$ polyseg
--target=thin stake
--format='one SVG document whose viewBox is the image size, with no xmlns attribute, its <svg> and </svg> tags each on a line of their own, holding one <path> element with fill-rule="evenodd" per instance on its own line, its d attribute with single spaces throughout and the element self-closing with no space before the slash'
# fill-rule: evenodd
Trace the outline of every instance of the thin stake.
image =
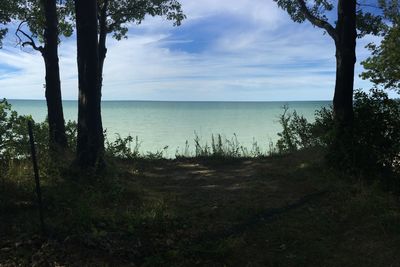
<svg viewBox="0 0 400 267">
<path fill-rule="evenodd" d="M 37 162 L 35 144 L 33 132 L 32 122 L 30 119 L 28 122 L 29 137 L 30 139 L 30 145 L 32 161 L 34 172 L 36 186 L 36 190 L 37 198 L 39 209 L 40 222 L 41 226 L 42 234 L 45 235 L 45 227 L 43 214 L 42 197 L 41 193 L 40 180 L 38 166 Z"/>
</svg>

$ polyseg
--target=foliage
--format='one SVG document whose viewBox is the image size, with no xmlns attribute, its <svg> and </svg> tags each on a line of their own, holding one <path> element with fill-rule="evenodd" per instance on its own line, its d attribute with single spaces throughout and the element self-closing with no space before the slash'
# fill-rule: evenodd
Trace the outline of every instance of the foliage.
<svg viewBox="0 0 400 267">
<path fill-rule="evenodd" d="M 378 4 L 381 9 L 382 9 L 383 17 L 387 20 L 393 24 L 399 24 L 400 20 L 399 14 L 400 12 L 400 4 L 399 0 L 378 0 Z"/>
<path fill-rule="evenodd" d="M 305 14 L 302 9 L 299 1 L 287 0 L 275 0 L 273 1 L 277 2 L 278 6 L 287 11 L 293 21 L 300 23 L 304 22 L 307 19 Z M 334 7 L 332 3 L 328 0 L 315 0 L 317 1 L 312 1 L 312 6 L 309 7 L 309 9 L 314 16 L 321 20 L 327 20 L 327 18 L 325 14 L 323 14 L 327 11 L 331 11 Z"/>
<path fill-rule="evenodd" d="M 373 43 L 368 44 L 367 47 L 371 52 L 372 56 L 363 61 L 362 64 L 365 70 L 360 76 L 364 79 L 369 79 L 378 86 L 382 86 L 386 89 L 393 89 L 400 92 L 400 69 L 399 65 L 400 59 L 400 25 L 398 24 L 392 27 L 388 30 L 379 46 Z"/>
<path fill-rule="evenodd" d="M 167 20 L 174 20 L 174 25 L 179 26 L 185 17 L 182 11 L 181 4 L 176 0 L 120 0 L 116 1 L 102 0 L 98 0 L 99 10 L 99 17 L 100 19 L 102 9 L 107 1 L 106 9 L 106 33 L 113 33 L 113 37 L 119 41 L 123 38 L 127 38 L 128 27 L 129 23 L 134 23 L 139 24 L 144 20 L 146 15 L 155 16 L 165 16 Z M 27 1 L 1 1 L 0 6 L 0 24 L 5 24 L 10 22 L 12 17 L 27 24 L 29 31 L 29 36 L 43 44 L 45 22 L 41 0 L 29 0 Z M 60 35 L 67 37 L 71 36 L 75 27 L 74 23 L 75 13 L 73 0 L 57 1 L 58 28 Z M 6 33 L 6 29 L 0 30 L 0 37 Z M 21 35 L 21 45 L 23 38 Z"/>
<path fill-rule="evenodd" d="M 18 4 L 21 0 L 17 0 L 13 1 L 0 1 L 0 25 L 4 25 L 8 23 L 13 19 L 15 18 L 15 13 L 17 12 L 18 8 Z M 8 30 L 7 28 L 1 28 L 0 26 L 0 49 L 2 46 L 2 40 L 3 38 L 6 34 Z"/>
<path fill-rule="evenodd" d="M 179 26 L 185 17 L 182 11 L 180 3 L 176 0 L 119 0 L 115 1 L 103 0 L 98 0 L 99 6 L 99 13 L 105 5 L 107 8 L 106 14 L 107 18 L 106 23 L 107 33 L 113 33 L 113 37 L 119 41 L 123 38 L 127 38 L 128 27 L 129 23 L 134 23 L 139 24 L 144 20 L 146 15 L 155 16 L 165 16 L 167 20 L 174 20 L 174 25 Z"/>
<path fill-rule="evenodd" d="M 294 22 L 301 23 L 307 20 L 311 22 L 315 26 L 322 28 L 335 39 L 335 35 L 336 28 L 334 27 L 334 23 L 329 22 L 328 15 L 335 7 L 334 2 L 338 1 L 322 0 L 305 1 L 303 0 L 274 0 L 280 8 L 285 9 Z M 368 34 L 378 35 L 384 27 L 383 19 L 381 15 L 377 15 L 376 12 L 372 13 L 363 8 L 363 4 L 359 4 L 357 12 L 357 23 L 358 37 L 362 37 Z"/>
<path fill-rule="evenodd" d="M 400 102 L 395 99 L 390 99 L 386 93 L 381 90 L 375 89 L 371 89 L 369 94 L 359 90 L 355 92 L 354 99 L 354 116 L 353 137 L 349 140 L 342 140 L 342 142 L 352 147 L 352 155 L 345 151 L 339 151 L 336 146 L 335 139 L 337 129 L 332 110 L 326 110 L 320 112 L 314 125 L 314 131 L 319 143 L 325 145 L 328 150 L 327 160 L 335 167 L 350 172 L 363 174 L 365 177 L 377 175 L 379 176 L 385 173 L 399 173 L 400 137 Z"/>
<path fill-rule="evenodd" d="M 141 142 L 138 136 L 134 137 L 130 135 L 122 138 L 120 134 L 116 134 L 116 138 L 113 140 L 105 139 L 106 141 L 105 151 L 107 156 L 114 158 L 127 160 L 140 159 L 138 158 L 153 160 L 161 159 L 165 158 L 165 155 L 168 149 L 168 146 L 166 146 L 162 149 L 154 152 L 148 151 L 144 154 L 140 152 Z"/>
<path fill-rule="evenodd" d="M 277 147 L 278 151 L 282 153 L 287 152 L 292 152 L 297 150 L 301 148 L 306 148 L 311 146 L 315 143 L 312 135 L 311 126 L 303 116 L 297 114 L 296 110 L 292 114 L 288 114 L 289 107 L 286 104 L 283 108 L 285 113 L 279 116 L 279 122 L 283 128 L 282 132 L 278 133 L 278 135 L 280 138 L 277 142 Z"/>
<path fill-rule="evenodd" d="M 27 159 L 29 156 L 29 139 L 27 127 L 28 121 L 33 119 L 29 116 L 21 116 L 11 109 L 11 105 L 5 100 L 0 101 L 0 178 L 2 179 L 10 175 L 18 175 L 17 173 L 13 173 L 21 160 Z M 39 157 L 42 158 L 42 155 L 48 151 L 48 132 L 45 123 L 41 124 L 34 124 L 34 130 L 36 139 L 37 151 Z"/>
<path fill-rule="evenodd" d="M 39 46 L 44 43 L 44 34 L 46 26 L 43 4 L 41 0 L 29 0 L 27 1 L 23 1 L 18 4 L 18 8 L 14 12 L 15 18 L 21 22 L 16 32 L 16 34 L 19 39 L 20 45 L 24 46 L 28 44 L 37 51 Z M 73 32 L 74 24 L 70 17 L 71 15 L 71 8 L 67 5 L 65 1 L 56 1 L 57 5 L 58 31 L 60 36 L 69 37 L 71 36 Z M 29 32 L 24 30 L 23 27 L 26 23 Z M 28 39 L 26 43 L 25 41 L 26 37 Z M 35 41 L 39 43 L 37 45 Z"/>
<path fill-rule="evenodd" d="M 66 135 L 67 139 L 68 147 L 70 150 L 75 151 L 75 147 L 77 142 L 77 123 L 74 121 L 68 121 L 65 126 Z"/>
<path fill-rule="evenodd" d="M 358 91 L 355 96 L 356 101 L 354 107 L 356 120 L 355 121 L 355 139 L 356 153 L 357 157 L 356 162 L 359 166 L 371 170 L 385 168 L 399 170 L 400 142 L 400 104 L 398 100 L 390 99 L 387 94 L 374 88 L 368 96 L 365 92 Z"/>
<path fill-rule="evenodd" d="M 33 121 L 33 128 L 36 146 L 39 159 L 47 160 L 47 163 L 51 163 L 55 159 L 49 156 L 49 130 L 47 121 L 40 123 L 35 123 L 31 116 L 20 116 L 4 98 L 0 103 L 0 153 L 1 171 L 0 176 L 5 174 L 11 165 L 19 160 L 29 158 L 30 156 L 28 131 L 27 124 L 29 120 Z M 66 125 L 67 141 L 72 149 L 76 143 L 76 132 L 77 126 L 75 122 L 69 121 Z"/>
<path fill-rule="evenodd" d="M 279 134 L 280 138 L 277 144 L 280 152 L 289 152 L 313 146 L 322 146 L 328 149 L 328 158 L 332 164 L 339 166 L 343 169 L 360 171 L 366 174 L 374 172 L 379 173 L 384 170 L 393 171 L 399 171 L 400 139 L 400 102 L 394 99 L 390 99 L 386 93 L 377 89 L 372 89 L 369 94 L 358 90 L 355 94 L 354 109 L 354 120 L 353 139 L 345 141 L 352 146 L 354 155 L 344 155 L 335 148 L 335 132 L 337 129 L 332 110 L 324 108 L 320 110 L 316 113 L 316 120 L 312 123 L 308 122 L 304 117 L 298 116 L 295 111 L 293 114 L 287 114 L 287 107 L 281 116 L 280 122 L 284 130 Z"/>
<path fill-rule="evenodd" d="M 392 89 L 400 92 L 400 71 L 399 67 L 400 57 L 400 50 L 399 46 L 400 40 L 400 4 L 398 0 L 379 0 L 379 6 L 381 7 L 385 21 L 387 22 L 381 32 L 383 36 L 383 39 L 379 45 L 370 42 L 366 47 L 371 51 L 372 55 L 361 63 L 365 70 L 360 76 L 364 79 L 369 79 L 377 86 L 381 86 L 385 89 Z"/>
<path fill-rule="evenodd" d="M 125 159 L 134 159 L 139 157 L 140 155 L 139 149 L 140 149 L 141 142 L 139 142 L 139 140 L 137 136 L 136 135 L 135 139 L 130 135 L 124 138 L 122 138 L 118 133 L 114 141 L 109 141 L 106 137 L 106 153 L 110 156 Z M 132 144 L 133 142 L 133 146 L 132 148 Z"/>
<path fill-rule="evenodd" d="M 10 158 L 15 156 L 20 157 L 24 157 L 28 154 L 28 149 L 27 145 L 29 142 L 27 128 L 27 122 L 33 118 L 26 116 L 19 116 L 16 111 L 11 110 L 11 106 L 5 99 L 0 102 L 0 156 L 3 158 Z M 40 125 L 35 125 L 35 131 L 41 132 Z M 40 142 L 39 147 L 43 144 Z M 43 140 L 40 137 L 39 140 Z"/>
</svg>

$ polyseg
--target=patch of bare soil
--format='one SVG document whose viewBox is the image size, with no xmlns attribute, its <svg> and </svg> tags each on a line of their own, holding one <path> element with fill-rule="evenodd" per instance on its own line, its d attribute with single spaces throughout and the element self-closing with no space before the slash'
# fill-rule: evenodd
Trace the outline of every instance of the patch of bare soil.
<svg viewBox="0 0 400 267">
<path fill-rule="evenodd" d="M 222 235 L 227 234 L 246 225 L 250 226 L 258 220 L 262 220 L 273 214 L 283 212 L 327 191 L 322 183 L 315 183 L 315 169 L 309 170 L 307 163 L 308 158 L 301 157 L 297 156 L 278 157 L 259 159 L 241 159 L 217 162 L 210 160 L 197 160 L 193 159 L 169 161 L 161 161 L 154 164 L 141 165 L 138 172 L 129 178 L 129 186 L 133 188 L 137 187 L 145 188 L 149 198 L 154 197 L 162 198 L 173 214 L 180 217 L 190 218 L 192 227 L 197 236 L 208 235 Z"/>
</svg>

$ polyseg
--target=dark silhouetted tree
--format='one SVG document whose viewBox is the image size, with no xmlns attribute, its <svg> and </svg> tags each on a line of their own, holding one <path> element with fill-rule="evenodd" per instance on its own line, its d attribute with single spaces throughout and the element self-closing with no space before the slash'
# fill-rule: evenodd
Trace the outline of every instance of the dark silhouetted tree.
<svg viewBox="0 0 400 267">
<path fill-rule="evenodd" d="M 73 27 L 67 18 L 67 8 L 63 5 L 62 1 L 48 0 L 31 0 L 20 2 L 17 13 L 17 18 L 21 21 L 16 31 L 16 34 L 22 47 L 29 46 L 35 50 L 40 52 L 44 60 L 45 66 L 45 94 L 48 112 L 49 133 L 50 147 L 54 149 L 65 149 L 67 146 L 67 139 L 65 133 L 65 124 L 63 112 L 59 63 L 58 53 L 59 35 L 68 36 L 72 35 Z M 28 32 L 23 29 L 24 25 L 28 25 Z"/>
<path fill-rule="evenodd" d="M 182 12 L 180 3 L 175 0 L 119 0 L 115 1 L 105 0 L 94 1 L 96 5 L 94 18 L 97 18 L 96 25 L 93 20 L 93 1 L 91 0 L 87 3 L 83 3 L 79 0 L 75 0 L 75 8 L 77 35 L 78 53 L 79 93 L 78 127 L 77 158 L 78 164 L 82 167 L 97 167 L 103 163 L 104 143 L 104 137 L 101 116 L 101 102 L 102 78 L 104 62 L 107 54 L 106 42 L 108 34 L 113 34 L 113 37 L 120 40 L 127 37 L 128 28 L 127 23 L 133 23 L 140 24 L 146 15 L 157 16 L 165 16 L 169 20 L 174 20 L 174 25 L 179 25 L 185 17 Z M 96 38 L 92 33 L 95 28 Z"/>
<path fill-rule="evenodd" d="M 98 41 L 98 21 L 97 4 L 96 0 L 75 0 L 76 32 L 77 30 L 77 52 L 79 92 L 78 128 L 77 151 L 77 164 L 83 168 L 96 168 L 103 164 L 104 143 L 104 139 L 101 115 L 101 93 L 99 89 L 99 64 Z"/>
</svg>

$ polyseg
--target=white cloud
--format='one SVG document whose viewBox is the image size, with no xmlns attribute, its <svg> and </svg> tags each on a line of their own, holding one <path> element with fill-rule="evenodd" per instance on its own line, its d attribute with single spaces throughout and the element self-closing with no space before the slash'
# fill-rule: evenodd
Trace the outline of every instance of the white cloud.
<svg viewBox="0 0 400 267">
<path fill-rule="evenodd" d="M 221 14 L 226 18 L 232 17 L 232 27 L 216 31 L 217 35 L 207 39 L 208 45 L 203 51 L 195 53 L 170 48 L 172 43 L 190 44 L 200 37 L 192 33 L 191 40 L 183 39 L 178 35 L 179 29 L 172 29 L 172 25 L 159 18 L 149 19 L 141 26 L 141 31 L 133 30 L 128 39 L 119 42 L 109 39 L 107 56 L 105 65 L 103 99 L 193 100 L 289 100 L 330 99 L 333 94 L 335 63 L 333 43 L 329 36 L 323 35 L 323 31 L 308 24 L 296 24 L 290 21 L 287 15 L 276 7 L 274 1 L 256 0 L 217 1 L 213 0 L 194 1 L 190 0 L 182 0 L 183 6 L 188 18 L 182 27 L 202 27 L 202 23 Z M 36 53 L 27 53 L 15 48 L 0 49 L 0 97 L 15 98 L 43 98 L 44 69 L 42 57 Z M 63 95 L 64 99 L 77 99 L 76 47 L 75 40 L 71 39 L 62 43 L 60 50 L 60 58 Z M 367 54 L 361 43 L 357 47 L 361 59 Z M 357 79 L 356 86 L 368 84 Z M 213 27 L 218 30 L 219 24 L 217 19 Z M 360 72 L 359 65 L 356 70 Z"/>
</svg>

